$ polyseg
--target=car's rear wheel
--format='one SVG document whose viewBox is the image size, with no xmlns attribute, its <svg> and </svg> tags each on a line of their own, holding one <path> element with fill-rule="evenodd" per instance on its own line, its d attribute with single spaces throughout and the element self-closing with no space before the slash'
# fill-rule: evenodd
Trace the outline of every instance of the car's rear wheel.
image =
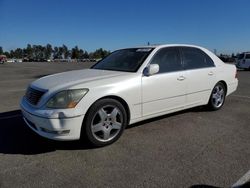
<svg viewBox="0 0 250 188">
<path fill-rule="evenodd" d="M 93 104 L 89 110 L 86 116 L 86 118 L 83 125 L 84 132 L 86 137 L 91 144 L 98 147 L 108 145 L 118 140 L 127 124 L 127 114 L 125 109 L 122 104 L 118 101 L 113 99 L 102 99 Z"/>
<path fill-rule="evenodd" d="M 224 104 L 226 95 L 226 91 L 225 87 L 223 83 L 219 82 L 220 83 L 217 83 L 213 89 L 210 97 L 209 102 L 207 106 L 208 106 L 210 110 L 219 110 L 223 105 Z"/>
</svg>

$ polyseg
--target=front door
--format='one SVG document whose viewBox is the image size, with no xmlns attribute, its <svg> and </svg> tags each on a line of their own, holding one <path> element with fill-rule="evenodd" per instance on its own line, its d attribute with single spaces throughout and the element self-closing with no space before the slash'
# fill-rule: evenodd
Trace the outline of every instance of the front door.
<svg viewBox="0 0 250 188">
<path fill-rule="evenodd" d="M 142 76 L 142 100 L 143 116 L 153 116 L 157 114 L 163 114 L 167 113 L 171 111 L 176 111 L 181 109 L 185 106 L 186 100 L 186 74 L 183 68 L 180 56 L 179 49 L 172 47 L 164 48 L 159 50 L 153 57 L 150 64 L 159 64 L 159 71 L 157 74 L 149 76 Z"/>
</svg>

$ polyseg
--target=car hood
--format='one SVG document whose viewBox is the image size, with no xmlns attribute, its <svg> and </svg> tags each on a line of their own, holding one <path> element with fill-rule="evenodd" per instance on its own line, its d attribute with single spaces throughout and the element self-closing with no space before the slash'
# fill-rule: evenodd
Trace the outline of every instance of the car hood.
<svg viewBox="0 0 250 188">
<path fill-rule="evenodd" d="M 126 74 L 125 72 L 112 71 L 93 69 L 85 69 L 81 70 L 78 70 L 65 72 L 47 76 L 41 78 L 31 83 L 31 86 L 37 88 L 47 90 L 59 88 L 65 88 L 79 84 L 107 78 L 115 77 Z"/>
</svg>

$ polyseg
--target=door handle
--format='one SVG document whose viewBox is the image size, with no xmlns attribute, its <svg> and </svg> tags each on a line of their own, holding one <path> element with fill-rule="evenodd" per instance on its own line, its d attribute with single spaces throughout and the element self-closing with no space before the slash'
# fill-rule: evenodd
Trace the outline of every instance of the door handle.
<svg viewBox="0 0 250 188">
<path fill-rule="evenodd" d="M 184 76 L 181 76 L 177 78 L 178 81 L 182 81 L 186 79 Z"/>
<path fill-rule="evenodd" d="M 212 72 L 210 72 L 207 74 L 211 76 L 215 74 L 211 71 Z"/>
</svg>

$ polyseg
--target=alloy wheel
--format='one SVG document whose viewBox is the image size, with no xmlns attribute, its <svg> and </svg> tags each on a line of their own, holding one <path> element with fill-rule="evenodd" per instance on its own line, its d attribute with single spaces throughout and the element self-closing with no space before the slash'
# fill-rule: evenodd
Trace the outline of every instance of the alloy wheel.
<svg viewBox="0 0 250 188">
<path fill-rule="evenodd" d="M 212 95 L 212 105 L 213 103 L 214 107 L 219 108 L 222 106 L 225 98 L 225 94 L 224 89 L 221 85 L 217 85 L 213 90 Z"/>
<path fill-rule="evenodd" d="M 101 142 L 107 142 L 111 140 L 117 136 L 121 130 L 122 128 L 123 121 L 123 117 L 121 111 L 115 106 L 111 105 L 107 105 L 105 106 L 100 108 L 95 114 L 92 120 L 91 126 L 91 130 L 93 135 L 95 138 L 96 139 Z"/>
</svg>

